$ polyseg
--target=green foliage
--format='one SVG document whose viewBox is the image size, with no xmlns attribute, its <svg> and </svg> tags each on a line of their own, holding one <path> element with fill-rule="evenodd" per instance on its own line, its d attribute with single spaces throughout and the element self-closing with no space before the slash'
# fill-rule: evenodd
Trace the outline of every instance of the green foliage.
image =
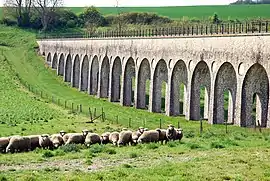
<svg viewBox="0 0 270 181">
<path fill-rule="evenodd" d="M 85 8 L 83 12 L 79 15 L 79 19 L 81 19 L 83 23 L 83 26 L 87 26 L 91 25 L 94 26 L 98 26 L 96 27 L 104 25 L 104 21 L 105 21 L 104 17 L 102 16 L 100 12 L 96 7 L 92 6 L 90 7 Z"/>
<path fill-rule="evenodd" d="M 217 142 L 212 142 L 210 146 L 212 148 L 220 149 L 225 148 L 225 145 L 221 144 L 223 143 Z"/>
<path fill-rule="evenodd" d="M 133 152 L 129 154 L 129 157 L 132 158 L 137 158 L 138 156 L 138 154 L 134 152 Z"/>
<path fill-rule="evenodd" d="M 54 155 L 54 153 L 53 152 L 49 150 L 45 150 L 42 155 L 42 157 L 47 158 L 53 157 Z"/>
<path fill-rule="evenodd" d="M 147 149 L 155 149 L 159 148 L 159 144 L 155 143 L 150 143 L 146 145 Z"/>
<path fill-rule="evenodd" d="M 66 153 L 72 152 L 73 153 L 80 152 L 80 150 L 79 145 L 73 144 L 68 144 L 66 145 L 60 146 L 59 149 L 64 151 Z"/>
<path fill-rule="evenodd" d="M 103 152 L 104 148 L 104 146 L 102 145 L 94 144 L 96 145 L 92 145 L 89 150 L 91 153 L 99 153 Z"/>
</svg>

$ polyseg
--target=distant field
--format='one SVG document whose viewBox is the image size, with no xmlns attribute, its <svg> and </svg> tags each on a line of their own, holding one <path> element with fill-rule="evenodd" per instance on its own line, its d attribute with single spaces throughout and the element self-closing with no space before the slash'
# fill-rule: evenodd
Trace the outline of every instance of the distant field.
<svg viewBox="0 0 270 181">
<path fill-rule="evenodd" d="M 225 5 L 221 6 L 194 6 L 172 7 L 121 7 L 119 12 L 151 12 L 156 13 L 160 15 L 167 16 L 173 19 L 180 19 L 184 16 L 191 18 L 202 19 L 206 19 L 212 15 L 216 12 L 222 19 L 243 19 L 260 18 L 258 17 L 265 18 L 270 18 L 270 5 Z M 112 14 L 117 14 L 117 9 L 114 7 L 100 7 L 101 12 L 105 15 Z M 83 12 L 83 7 L 71 7 L 70 9 L 77 13 Z"/>
</svg>

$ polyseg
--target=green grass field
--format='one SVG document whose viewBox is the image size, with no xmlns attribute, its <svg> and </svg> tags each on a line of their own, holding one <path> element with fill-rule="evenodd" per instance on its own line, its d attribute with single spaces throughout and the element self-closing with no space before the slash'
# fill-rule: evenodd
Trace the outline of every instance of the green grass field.
<svg viewBox="0 0 270 181">
<path fill-rule="evenodd" d="M 55 133 L 62 129 L 70 132 L 77 131 L 87 128 L 99 133 L 107 131 L 119 130 L 128 125 L 128 119 L 132 117 L 132 124 L 130 129 L 136 129 L 145 119 L 147 128 L 153 129 L 159 126 L 159 119 L 162 119 L 164 128 L 169 123 L 177 124 L 179 120 L 185 136 L 181 142 L 172 142 L 166 145 L 156 144 L 141 145 L 117 148 L 110 145 L 103 146 L 96 145 L 89 148 L 78 146 L 68 149 L 64 147 L 55 151 L 37 150 L 28 153 L 8 154 L 0 154 L 0 180 L 19 180 L 23 181 L 36 180 L 40 181 L 47 180 L 128 180 L 133 181 L 138 180 L 174 180 L 270 180 L 270 169 L 270 141 L 269 130 L 265 130 L 261 133 L 257 130 L 228 126 L 229 133 L 225 135 L 225 125 L 210 125 L 205 122 L 203 124 L 203 135 L 199 134 L 199 123 L 185 120 L 181 117 L 167 117 L 161 114 L 150 113 L 145 110 L 138 110 L 111 103 L 77 91 L 62 81 L 62 77 L 56 76 L 56 72 L 45 66 L 44 59 L 38 56 L 35 49 L 37 45 L 34 33 L 10 27 L 0 26 L 0 132 L 0 136 L 6 136 L 15 134 L 23 135 L 47 133 Z M 94 124 L 86 124 L 89 119 L 87 116 L 88 106 L 95 107 L 99 112 L 103 106 L 106 113 L 106 121 L 97 120 Z M 83 104 L 83 113 L 79 114 L 70 112 L 71 101 L 74 105 Z M 34 94 L 21 84 L 26 82 L 39 91 Z M 61 107 L 51 103 L 51 96 L 61 98 Z M 69 109 L 63 109 L 63 100 L 68 100 Z M 117 114 L 119 118 L 119 123 L 114 122 Z M 42 90 L 44 99 L 39 97 Z"/>
<path fill-rule="evenodd" d="M 224 5 L 220 6 L 194 6 L 172 7 L 121 7 L 119 12 L 149 12 L 156 13 L 160 15 L 169 17 L 173 19 L 181 19 L 185 17 L 197 19 L 207 19 L 215 13 L 217 13 L 221 19 L 228 20 L 233 19 L 231 20 L 239 19 L 239 20 L 263 18 L 270 18 L 270 14 L 269 9 L 270 9 L 270 5 Z M 112 14 L 117 14 L 117 9 L 114 7 L 99 7 L 101 13 L 105 15 Z M 83 7 L 72 7 L 71 10 L 77 13 L 83 12 Z"/>
</svg>

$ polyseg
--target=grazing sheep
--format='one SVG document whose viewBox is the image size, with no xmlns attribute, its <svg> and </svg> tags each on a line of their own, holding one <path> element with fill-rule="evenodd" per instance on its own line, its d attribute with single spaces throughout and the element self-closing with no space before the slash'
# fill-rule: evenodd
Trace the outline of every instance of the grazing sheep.
<svg viewBox="0 0 270 181">
<path fill-rule="evenodd" d="M 134 145 L 135 143 L 135 146 L 138 142 L 139 137 L 143 134 L 140 132 L 142 131 L 138 130 L 132 133 L 132 141 Z"/>
<path fill-rule="evenodd" d="M 101 143 L 103 144 L 107 144 L 111 141 L 109 139 L 110 133 L 110 132 L 105 132 L 107 133 L 103 133 L 101 136 Z"/>
<path fill-rule="evenodd" d="M 35 149 L 40 147 L 39 140 L 40 135 L 29 135 L 31 136 L 26 136 L 30 139 L 31 143 L 31 151 L 35 150 Z"/>
<path fill-rule="evenodd" d="M 71 135 L 75 134 L 77 133 L 67 133 L 69 134 L 65 134 L 62 136 L 64 143 L 66 143 Z"/>
<path fill-rule="evenodd" d="M 166 136 L 169 141 L 171 140 L 175 140 L 177 132 L 176 131 L 175 127 L 173 125 L 169 125 L 167 131 L 166 132 Z"/>
<path fill-rule="evenodd" d="M 132 131 L 130 131 L 126 129 L 123 128 L 123 132 L 122 130 L 119 135 L 118 145 L 119 147 L 123 145 L 123 146 L 129 144 L 133 143 L 132 142 Z"/>
<path fill-rule="evenodd" d="M 62 130 L 58 133 L 63 137 L 66 133 L 66 131 Z"/>
<path fill-rule="evenodd" d="M 159 132 L 159 140 L 161 143 L 162 145 L 165 141 L 165 145 L 168 141 L 168 137 L 167 139 L 166 132 L 168 130 L 164 129 L 158 129 L 160 128 L 157 129 L 155 130 Z"/>
<path fill-rule="evenodd" d="M 109 137 L 109 141 L 114 145 L 116 146 L 119 139 L 119 133 L 117 132 L 112 132 Z"/>
<path fill-rule="evenodd" d="M 146 129 L 148 128 L 140 127 L 139 126 L 138 133 L 139 131 L 142 135 L 145 130 Z"/>
<path fill-rule="evenodd" d="M 70 144 L 84 144 L 85 140 L 85 136 L 81 133 L 73 133 L 69 135 L 68 139 L 65 144 L 65 145 Z"/>
<path fill-rule="evenodd" d="M 50 139 L 52 143 L 52 145 L 55 147 L 53 148 L 58 148 L 60 146 L 64 144 L 64 142 L 63 137 L 59 134 L 54 134 L 52 135 L 51 135 Z"/>
<path fill-rule="evenodd" d="M 0 154 L 1 152 L 4 153 L 6 152 L 6 147 L 8 146 L 9 142 L 9 138 L 7 137 L 4 137 L 0 138 Z"/>
<path fill-rule="evenodd" d="M 181 140 L 183 137 L 183 131 L 180 127 L 179 129 L 176 129 L 177 134 L 176 135 L 175 140 L 177 140 L 181 141 Z"/>
<path fill-rule="evenodd" d="M 53 147 L 53 145 L 49 135 L 48 134 L 44 134 L 40 136 L 39 139 L 39 144 L 41 148 L 46 149 L 52 149 Z"/>
<path fill-rule="evenodd" d="M 88 148 L 90 145 L 96 144 L 100 144 L 101 143 L 101 139 L 99 135 L 95 133 L 91 133 L 87 134 L 87 135 L 85 139 L 85 144 Z"/>
<path fill-rule="evenodd" d="M 144 133 L 139 137 L 138 142 L 139 143 L 143 143 L 158 142 L 159 140 L 159 132 L 155 130 L 151 130 L 149 131 L 144 131 Z"/>
<path fill-rule="evenodd" d="M 31 147 L 31 143 L 30 138 L 26 137 L 18 136 L 13 136 L 12 138 L 11 136 L 8 146 L 6 147 L 6 151 L 7 153 L 12 152 L 10 153 L 18 152 L 29 151 Z"/>
</svg>

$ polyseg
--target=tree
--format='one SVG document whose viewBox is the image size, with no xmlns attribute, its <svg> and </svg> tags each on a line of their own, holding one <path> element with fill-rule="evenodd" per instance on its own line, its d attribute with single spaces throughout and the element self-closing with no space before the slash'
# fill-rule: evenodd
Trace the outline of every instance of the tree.
<svg viewBox="0 0 270 181">
<path fill-rule="evenodd" d="M 33 5 L 40 16 L 43 27 L 43 30 L 46 31 L 50 22 L 55 14 L 55 13 L 60 6 L 61 8 L 63 4 L 63 0 L 34 0 L 34 1 Z"/>
<path fill-rule="evenodd" d="M 4 5 L 4 12 L 7 12 L 12 16 L 17 19 L 17 22 L 18 26 L 28 26 L 30 21 L 30 17 L 31 9 L 33 1 L 34 0 L 5 0 Z"/>
</svg>

